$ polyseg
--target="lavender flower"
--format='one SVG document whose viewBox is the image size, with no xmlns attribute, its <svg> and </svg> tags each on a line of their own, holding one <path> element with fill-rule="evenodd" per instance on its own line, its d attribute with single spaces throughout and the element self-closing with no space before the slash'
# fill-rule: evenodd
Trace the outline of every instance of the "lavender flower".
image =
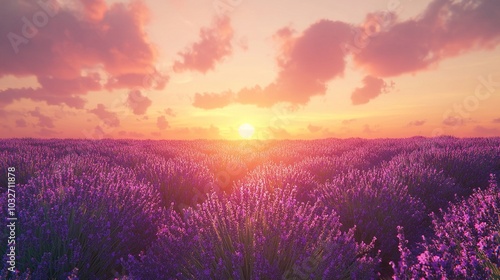
<svg viewBox="0 0 500 280">
<path fill-rule="evenodd" d="M 428 240 L 424 239 L 421 245 L 423 249 L 422 252 L 413 254 L 407 248 L 405 239 L 401 229 L 399 234 L 401 259 L 397 265 L 393 263 L 395 271 L 395 279 L 419 278 L 434 279 L 497 279 L 500 275 L 500 189 L 494 176 L 491 176 L 489 189 L 483 190 L 477 189 L 471 197 L 450 207 L 441 217 L 433 214 L 433 225 L 434 235 Z"/>
<path fill-rule="evenodd" d="M 131 257 L 127 266 L 132 275 L 141 279 L 164 277 L 170 279 L 256 279 L 267 278 L 278 279 L 305 272 L 314 279 L 322 279 L 324 275 L 364 275 L 366 279 L 375 277 L 375 270 L 378 263 L 377 258 L 369 257 L 371 247 L 354 242 L 352 230 L 346 233 L 340 231 L 341 225 L 335 213 L 317 204 L 299 203 L 295 198 L 296 192 L 295 188 L 287 187 L 269 190 L 265 186 L 242 184 L 230 197 L 223 197 L 213 194 L 197 208 L 186 209 L 183 216 L 169 210 L 169 223 L 160 233 L 157 241 L 145 254 L 136 259 Z M 308 270 L 304 263 L 312 258 L 314 263 L 314 269 Z M 315 255 L 326 252 L 329 247 L 330 254 L 314 258 Z M 172 264 L 171 259 L 180 260 Z"/>
</svg>

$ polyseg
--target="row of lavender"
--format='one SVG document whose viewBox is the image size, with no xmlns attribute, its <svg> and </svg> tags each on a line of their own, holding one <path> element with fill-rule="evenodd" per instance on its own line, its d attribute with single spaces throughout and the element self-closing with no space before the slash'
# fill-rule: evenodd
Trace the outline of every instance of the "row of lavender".
<svg viewBox="0 0 500 280">
<path fill-rule="evenodd" d="M 500 173 L 500 139 L 459 139 L 444 137 L 432 139 L 366 140 L 361 139 L 302 141 L 195 141 L 43 140 L 29 139 L 0 141 L 0 182 L 7 182 L 7 167 L 16 167 L 18 214 L 16 276 L 6 270 L 7 229 L 0 230 L 0 254 L 5 257 L 0 266 L 0 278 L 63 279 L 108 279 L 112 278 L 155 279 L 368 279 L 392 275 L 396 278 L 455 278 L 482 279 L 500 274 L 500 193 L 495 176 Z M 3 188 L 0 200 L 2 217 L 6 216 L 6 196 Z"/>
</svg>

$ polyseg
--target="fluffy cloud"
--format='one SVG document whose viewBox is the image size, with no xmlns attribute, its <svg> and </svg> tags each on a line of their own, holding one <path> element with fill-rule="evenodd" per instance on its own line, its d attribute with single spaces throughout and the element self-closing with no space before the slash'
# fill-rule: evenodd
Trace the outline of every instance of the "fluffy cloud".
<svg viewBox="0 0 500 280">
<path fill-rule="evenodd" d="M 469 122 L 472 122 L 472 119 L 469 118 L 467 119 L 461 117 L 451 116 L 447 116 L 449 117 L 444 118 L 442 122 L 444 125 L 453 127 L 462 126 Z"/>
<path fill-rule="evenodd" d="M 138 90 L 133 90 L 129 92 L 127 100 L 127 105 L 132 109 L 133 113 L 137 115 L 141 115 L 145 114 L 147 110 L 152 103 L 152 101 L 140 91 Z"/>
<path fill-rule="evenodd" d="M 211 27 L 201 29 L 199 34 L 200 40 L 192 45 L 184 51 L 179 53 L 181 60 L 175 61 L 173 68 L 175 72 L 190 71 L 197 71 L 203 73 L 213 69 L 217 63 L 221 62 L 224 58 L 232 54 L 232 46 L 231 42 L 234 36 L 234 32 L 229 17 L 225 16 L 221 17 L 216 17 Z"/>
<path fill-rule="evenodd" d="M 109 90 L 112 90 L 116 88 L 138 88 L 136 87 L 152 90 L 160 90 L 164 88 L 169 80 L 169 78 L 166 74 L 162 73 L 155 69 L 151 69 L 150 73 L 144 74 L 130 73 L 112 77 L 113 78 L 108 79 L 105 88 Z"/>
<path fill-rule="evenodd" d="M 176 116 L 176 114 L 172 108 L 166 108 L 164 111 L 165 114 L 169 116 L 174 117 Z"/>
<path fill-rule="evenodd" d="M 40 86 L 36 88 L 19 88 L 0 91 L 0 105 L 6 105 L 17 99 L 26 98 L 38 101 L 45 101 L 49 104 L 64 104 L 76 108 L 83 108 L 85 102 L 83 97 L 87 92 L 101 90 L 104 83 L 108 89 L 136 86 L 143 87 L 145 77 L 154 73 L 154 66 L 157 55 L 147 38 L 144 28 L 148 18 L 148 11 L 141 1 L 108 4 L 103 0 L 81 0 L 69 3 L 52 0 L 34 1 L 16 1 L 0 0 L 0 16 L 2 20 L 0 34 L 6 34 L 6 40 L 0 40 L 0 78 L 7 75 L 22 76 L 36 76 Z M 97 73 L 104 72 L 108 73 L 106 79 Z"/>
<path fill-rule="evenodd" d="M 365 76 L 363 80 L 363 86 L 354 90 L 351 96 L 351 100 L 353 105 L 358 105 L 368 103 L 370 100 L 375 98 L 381 94 L 388 91 L 389 87 L 382 79 L 371 76 Z"/>
<path fill-rule="evenodd" d="M 97 104 L 96 108 L 91 110 L 88 110 L 88 112 L 92 113 L 99 117 L 107 126 L 113 127 L 117 127 L 120 125 L 120 121 L 116 113 L 111 112 L 107 110 L 103 104 Z"/>
<path fill-rule="evenodd" d="M 281 52 L 277 59 L 277 63 L 280 68 L 278 76 L 274 83 L 273 83 L 263 90 L 270 98 L 273 103 L 285 101 L 295 104 L 306 104 L 312 96 L 325 94 L 327 88 L 326 83 L 331 80 L 342 75 L 345 69 L 345 58 L 342 50 L 342 46 L 349 37 L 351 28 L 348 24 L 336 21 L 322 20 L 311 26 L 298 36 L 293 36 L 291 31 L 284 32 L 283 30 L 275 35 L 281 42 Z"/>
<path fill-rule="evenodd" d="M 16 127 L 20 128 L 25 127 L 27 127 L 27 124 L 25 120 L 23 119 L 18 119 L 15 121 Z"/>
<path fill-rule="evenodd" d="M 166 116 L 161 116 L 157 118 L 157 126 L 160 130 L 164 130 L 168 128 L 169 126 L 169 124 L 165 117 Z"/>
<path fill-rule="evenodd" d="M 41 113 L 39 107 L 36 107 L 35 110 L 29 112 L 30 115 L 38 119 L 38 126 L 42 127 L 43 128 L 54 128 L 53 120 L 49 117 Z"/>
<path fill-rule="evenodd" d="M 426 120 L 414 120 L 416 121 L 412 121 L 408 123 L 408 126 L 421 126 L 425 124 L 426 122 Z"/>
<path fill-rule="evenodd" d="M 380 77 L 395 76 L 406 73 L 412 73 L 430 68 L 446 58 L 453 57 L 468 51 L 480 49 L 493 49 L 500 41 L 500 6 L 496 0 L 461 1 L 455 1 L 433 0 L 425 11 L 416 18 L 394 23 L 386 29 L 369 38 L 369 43 L 353 56 L 355 63 L 365 69 L 371 74 Z"/>
<path fill-rule="evenodd" d="M 4 106 L 10 104 L 15 100 L 26 99 L 30 99 L 36 101 L 45 101 L 49 105 L 56 105 L 65 104 L 70 107 L 75 108 L 80 108 L 80 109 L 84 107 L 85 101 L 82 97 L 75 95 L 55 95 L 43 88 L 16 88 L 14 89 L 10 88 L 5 90 L 0 90 L 0 106 Z"/>
<path fill-rule="evenodd" d="M 363 104 L 380 95 L 384 90 L 384 82 L 379 78 L 395 76 L 407 73 L 413 73 L 435 67 L 441 60 L 475 50 L 496 48 L 500 40 L 500 7 L 497 0 L 459 1 L 434 0 L 421 15 L 404 21 L 399 21 L 394 13 L 372 13 L 367 15 L 364 23 L 357 27 L 339 21 L 322 20 L 313 24 L 300 34 L 287 27 L 278 30 L 273 36 L 280 45 L 280 51 L 276 59 L 279 70 L 275 81 L 266 86 L 255 85 L 233 92 L 234 99 L 219 103 L 216 108 L 235 102 L 263 107 L 269 107 L 281 102 L 287 102 L 293 104 L 307 104 L 312 96 L 325 95 L 328 82 L 344 74 L 346 56 L 352 55 L 354 63 L 369 74 L 365 79 L 363 87 L 356 89 L 352 95 L 353 104 Z M 373 34 L 360 41 L 356 34 L 358 30 Z M 218 98 L 213 93 L 206 97 L 207 104 Z M 204 108 L 199 101 L 196 106 Z M 354 43 L 356 48 L 347 47 Z"/>
<path fill-rule="evenodd" d="M 351 26 L 342 22 L 326 20 L 321 20 L 311 26 L 299 35 L 294 35 L 295 31 L 289 28 L 284 28 L 277 31 L 274 37 L 281 47 L 276 59 L 279 70 L 277 77 L 273 82 L 265 87 L 257 86 L 244 88 L 238 92 L 227 92 L 219 94 L 212 93 L 197 94 L 198 98 L 194 105 L 198 107 L 208 109 L 226 106 L 233 102 L 256 105 L 262 107 L 270 107 L 281 102 L 286 102 L 296 105 L 307 104 L 311 97 L 326 94 L 327 84 L 330 80 L 343 75 L 345 68 L 345 57 L 342 47 L 348 39 L 350 35 Z"/>
</svg>

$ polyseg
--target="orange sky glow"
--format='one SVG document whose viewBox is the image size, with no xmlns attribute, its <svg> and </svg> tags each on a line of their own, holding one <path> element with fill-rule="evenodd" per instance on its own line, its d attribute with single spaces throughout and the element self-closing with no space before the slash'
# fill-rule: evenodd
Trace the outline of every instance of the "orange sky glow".
<svg viewBox="0 0 500 280">
<path fill-rule="evenodd" d="M 248 122 L 255 130 L 250 139 L 303 139 L 363 137 L 374 138 L 451 135 L 459 137 L 481 137 L 500 136 L 500 2 L 496 0 L 461 1 L 434 0 L 418 1 L 402 0 L 350 1 L 328 0 L 305 1 L 293 0 L 201 0 L 131 1 L 79 0 L 75 1 L 45 0 L 14 1 L 0 0 L 0 109 L 2 138 L 32 137 L 36 138 L 199 139 L 242 139 L 239 127 Z"/>
</svg>

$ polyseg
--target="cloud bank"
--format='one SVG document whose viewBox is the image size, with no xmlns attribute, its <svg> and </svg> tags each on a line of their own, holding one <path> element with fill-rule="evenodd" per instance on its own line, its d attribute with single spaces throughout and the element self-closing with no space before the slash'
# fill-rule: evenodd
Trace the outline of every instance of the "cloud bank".
<svg viewBox="0 0 500 280">
<path fill-rule="evenodd" d="M 343 76 L 347 57 L 351 56 L 355 66 L 367 74 L 363 81 L 363 85 L 352 92 L 351 98 L 354 105 L 364 104 L 377 97 L 387 88 L 383 78 L 424 71 L 436 67 L 442 60 L 453 57 L 472 51 L 494 49 L 500 42 L 500 6 L 496 0 L 460 1 L 435 0 L 428 5 L 425 11 L 416 17 L 406 20 L 399 20 L 394 13 L 371 13 L 366 16 L 366 21 L 359 26 L 337 21 L 321 20 L 311 25 L 300 34 L 288 27 L 278 30 L 273 36 L 280 46 L 276 61 L 278 72 L 274 81 L 266 86 L 257 85 L 246 87 L 238 91 L 231 92 L 198 94 L 193 106 L 206 109 L 220 108 L 235 103 L 256 105 L 262 107 L 270 107 L 281 102 L 297 105 L 307 104 L 313 96 L 320 96 L 326 94 L 328 82 Z M 370 35 L 360 42 L 356 36 L 360 31 Z M 356 48 L 349 47 L 354 43 Z"/>
<path fill-rule="evenodd" d="M 0 40 L 0 78 L 9 75 L 19 77 L 36 76 L 40 87 L 11 88 L 0 91 L 0 105 L 6 105 L 23 98 L 46 102 L 51 105 L 63 104 L 75 108 L 83 108 L 85 103 L 84 96 L 91 91 L 97 91 L 105 88 L 109 90 L 134 87 L 144 87 L 146 77 L 153 72 L 157 54 L 147 37 L 144 28 L 148 20 L 148 11 L 141 1 L 108 4 L 105 0 L 80 0 L 69 3 L 52 0 L 36 1 L 16 1 L 0 0 L 0 17 L 2 21 L 0 28 L 0 34 L 7 34 L 7 40 Z M 99 74 L 106 71 L 107 78 Z M 167 77 L 163 77 L 165 82 Z"/>
</svg>

